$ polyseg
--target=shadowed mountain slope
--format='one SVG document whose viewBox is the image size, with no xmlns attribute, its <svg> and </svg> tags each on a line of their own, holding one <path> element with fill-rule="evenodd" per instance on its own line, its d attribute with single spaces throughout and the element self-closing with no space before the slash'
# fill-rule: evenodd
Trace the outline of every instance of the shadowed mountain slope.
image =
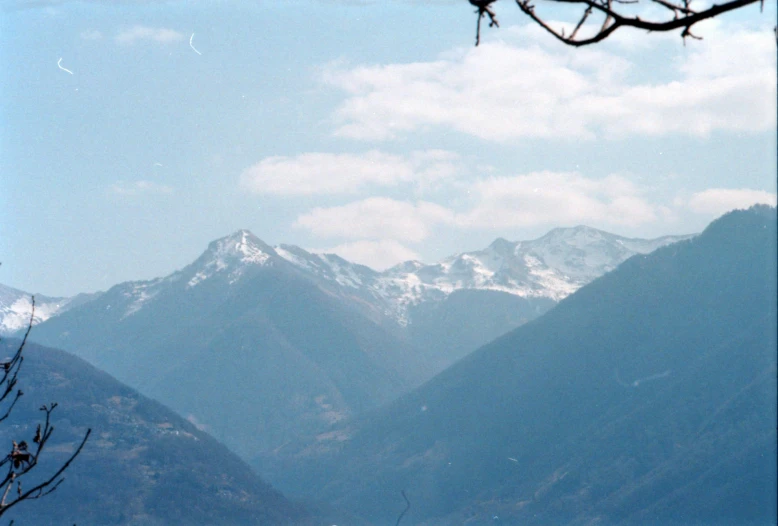
<svg viewBox="0 0 778 526">
<path fill-rule="evenodd" d="M 145 394 L 163 402 L 219 438 L 239 454 L 248 455 L 281 445 L 301 432 L 316 432 L 351 414 L 386 403 L 429 375 L 410 346 L 361 314 L 355 306 L 316 286 L 270 247 L 247 232 L 243 231 L 213 243 L 197 261 L 173 275 L 158 280 L 117 285 L 95 300 L 38 325 L 31 337 L 37 341 L 73 352 Z"/>
<path fill-rule="evenodd" d="M 65 481 L 55 492 L 39 500 L 24 502 L 13 508 L 7 514 L 16 524 L 39 525 L 88 524 L 93 525 L 153 525 L 212 524 L 240 526 L 263 525 L 316 524 L 302 507 L 290 502 L 264 482 L 240 459 L 217 441 L 157 402 L 151 401 L 80 359 L 61 351 L 28 344 L 18 382 L 24 393 L 11 415 L 0 427 L 0 439 L 4 445 L 12 440 L 31 439 L 41 416 L 39 405 L 53 401 L 60 403 L 52 416 L 55 431 L 36 468 L 29 477 L 51 474 L 68 457 L 89 427 L 94 430 L 84 449 L 65 473 Z M 19 341 L 11 340 L 0 343 L 3 353 L 12 353 Z"/>
<path fill-rule="evenodd" d="M 425 380 L 476 348 L 545 312 L 558 301 L 638 252 L 642 254 L 691 236 L 667 236 L 651 240 L 627 238 L 584 226 L 558 228 L 535 240 L 512 242 L 499 238 L 483 250 L 456 254 L 430 266 L 417 261 L 408 261 L 381 272 L 345 260 L 333 254 L 314 254 L 289 244 L 271 247 L 245 229 L 211 243 L 205 253 L 193 264 L 164 278 L 124 283 L 112 288 L 108 299 L 100 303 L 101 318 L 109 324 L 120 323 L 144 310 L 158 311 L 157 303 L 170 296 L 170 288 L 209 289 L 205 282 L 215 281 L 229 288 L 239 288 L 258 268 L 294 271 L 297 277 L 313 283 L 327 294 L 413 346 L 416 366 L 423 361 L 429 370 Z M 29 294 L 0 286 L 0 334 L 26 326 L 30 303 Z M 38 297 L 36 314 L 40 322 L 100 296 L 96 294 L 69 298 L 50 299 Z M 74 350 L 67 338 L 45 342 Z M 96 335 L 89 333 L 80 348 L 86 349 L 95 341 Z M 72 342 L 79 338 L 78 331 L 64 331 L 69 332 Z"/>
<path fill-rule="evenodd" d="M 631 259 L 566 299 L 548 313 L 481 348 L 390 406 L 340 426 L 339 430 L 258 460 L 267 476 L 284 491 L 301 494 L 317 494 L 377 521 L 391 521 L 389 510 L 403 505 L 399 492 L 404 488 L 413 504 L 407 520 L 419 524 L 569 524 L 655 523 L 659 524 L 720 523 L 775 523 L 776 507 L 776 209 L 761 206 L 728 214 L 711 224 L 700 236 Z"/>
</svg>

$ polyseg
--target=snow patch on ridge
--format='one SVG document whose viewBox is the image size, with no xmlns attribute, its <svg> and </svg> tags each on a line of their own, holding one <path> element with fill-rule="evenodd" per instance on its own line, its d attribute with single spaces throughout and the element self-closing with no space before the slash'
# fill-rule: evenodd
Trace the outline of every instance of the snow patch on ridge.
<svg viewBox="0 0 778 526">
<path fill-rule="evenodd" d="M 11 334 L 28 326 L 32 309 L 32 304 L 30 296 L 23 296 L 16 299 L 8 305 L 4 305 L 0 306 L 0 312 L 2 315 L 2 320 L 0 320 L 0 334 Z M 69 301 L 68 297 L 51 301 L 36 301 L 33 323 L 34 325 L 42 322 L 50 318 L 66 306 Z"/>
<path fill-rule="evenodd" d="M 345 286 L 364 289 L 382 307 L 382 311 L 402 326 L 410 323 L 409 309 L 425 301 L 439 301 L 457 290 L 469 289 L 498 291 L 528 298 L 546 298 L 559 301 L 601 275 L 612 270 L 632 255 L 649 253 L 658 247 L 693 236 L 668 236 L 652 240 L 629 239 L 588 227 L 580 226 L 572 228 L 558 228 L 535 240 L 512 242 L 499 238 L 484 250 L 459 254 L 432 265 L 411 261 L 399 264 L 381 273 L 376 273 L 357 282 L 351 278 L 354 265 L 334 256 L 319 259 L 327 268 L 317 264 L 317 275 Z M 295 265 L 299 258 L 286 258 Z"/>
<path fill-rule="evenodd" d="M 32 308 L 31 295 L 26 292 L 2 285 L 0 285 L 0 336 L 12 334 L 27 327 L 29 323 Z M 35 316 L 33 321 L 34 325 L 42 322 L 75 306 L 79 305 L 96 297 L 102 293 L 82 294 L 71 297 L 49 297 L 41 295 L 35 295 Z"/>
<path fill-rule="evenodd" d="M 132 288 L 131 290 L 123 291 L 123 296 L 131 301 L 124 314 L 123 318 L 130 316 L 140 310 L 145 304 L 151 300 L 158 294 L 160 289 L 158 288 L 154 291 L 154 286 L 160 283 L 163 279 L 157 279 L 149 282 L 136 282 L 131 284 Z"/>
</svg>

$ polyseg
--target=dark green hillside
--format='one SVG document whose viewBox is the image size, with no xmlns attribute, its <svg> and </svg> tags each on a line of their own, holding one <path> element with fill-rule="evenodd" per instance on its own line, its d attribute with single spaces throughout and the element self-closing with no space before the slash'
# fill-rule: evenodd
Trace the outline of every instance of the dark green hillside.
<svg viewBox="0 0 778 526">
<path fill-rule="evenodd" d="M 325 495 L 329 501 L 389 522 L 403 488 L 413 502 L 408 523 L 441 524 L 600 524 L 625 523 L 687 524 L 692 523 L 770 524 L 776 518 L 776 209 L 757 207 L 731 213 L 712 223 L 701 236 L 633 258 L 566 299 L 542 317 L 481 348 L 396 403 L 343 427 L 336 440 L 320 440 L 261 459 L 269 478 L 284 491 Z"/>
<path fill-rule="evenodd" d="M 81 438 L 87 427 L 93 428 L 92 436 L 81 454 L 65 474 L 65 482 L 52 494 L 40 500 L 22 503 L 8 514 L 19 525 L 204 525 L 270 525 L 311 524 L 304 509 L 290 502 L 264 482 L 240 459 L 215 440 L 161 405 L 144 397 L 78 358 L 61 351 L 28 344 L 25 350 L 19 385 L 25 393 L 7 421 L 0 425 L 0 439 L 5 443 L 33 436 L 40 414 L 38 406 L 56 400 L 59 404 L 53 415 L 55 433 L 35 473 L 42 476 L 54 464 L 59 465 Z M 13 352 L 15 341 L 3 341 L 2 353 Z"/>
</svg>

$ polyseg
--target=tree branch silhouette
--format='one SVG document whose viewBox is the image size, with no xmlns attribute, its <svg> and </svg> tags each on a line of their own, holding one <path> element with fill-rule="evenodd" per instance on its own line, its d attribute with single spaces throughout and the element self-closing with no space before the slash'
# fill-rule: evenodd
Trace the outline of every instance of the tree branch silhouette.
<svg viewBox="0 0 778 526">
<path fill-rule="evenodd" d="M 400 490 L 403 497 L 406 502 L 406 507 L 399 516 L 398 518 L 395 526 L 399 526 L 402 519 L 407 512 L 410 508 L 411 504 L 409 500 L 406 495 L 404 490 Z"/>
<path fill-rule="evenodd" d="M 11 450 L 0 462 L 0 472 L 5 470 L 0 479 L 0 516 L 19 503 L 28 500 L 38 499 L 55 491 L 65 478 L 61 476 L 81 452 L 91 433 L 91 429 L 87 430 L 83 438 L 75 450 L 69 457 L 52 475 L 28 489 L 23 488 L 22 478 L 33 470 L 38 464 L 40 457 L 54 430 L 51 420 L 51 415 L 58 403 L 53 403 L 41 405 L 40 410 L 45 413 L 43 424 L 38 423 L 31 447 L 25 439 L 19 442 L 13 441 Z M 33 295 L 32 300 L 32 310 L 25 335 L 12 357 L 6 361 L 0 363 L 2 374 L 0 378 L 0 406 L 6 409 L 0 409 L 0 423 L 7 418 L 20 398 L 24 394 L 21 389 L 16 389 L 18 375 L 24 360 L 23 351 L 34 322 L 35 300 Z M 12 487 L 16 485 L 16 491 L 12 493 Z"/>
<path fill-rule="evenodd" d="M 630 27 L 651 32 L 666 32 L 681 29 L 680 37 L 687 38 L 702 39 L 691 32 L 693 26 L 701 21 L 714 18 L 724 13 L 758 3 L 762 9 L 764 0 L 729 0 L 722 3 L 700 8 L 692 5 L 693 0 L 535 0 L 514 0 L 518 8 L 534 22 L 557 39 L 567 45 L 578 47 L 594 44 L 603 41 L 620 28 Z M 556 28 L 536 11 L 536 4 L 564 6 L 576 9 L 578 13 L 573 20 L 577 20 L 573 30 L 568 34 L 563 27 Z M 478 19 L 476 37 L 476 47 L 480 42 L 480 21 L 487 15 L 490 19 L 490 27 L 494 26 L 499 27 L 494 9 L 495 0 L 468 0 L 477 10 Z M 600 28 L 588 36 L 579 36 L 580 32 L 592 15 L 598 15 L 602 21 L 595 26 Z M 645 19 L 637 12 L 649 6 L 658 6 L 663 8 L 665 16 L 657 15 L 650 19 Z"/>
</svg>

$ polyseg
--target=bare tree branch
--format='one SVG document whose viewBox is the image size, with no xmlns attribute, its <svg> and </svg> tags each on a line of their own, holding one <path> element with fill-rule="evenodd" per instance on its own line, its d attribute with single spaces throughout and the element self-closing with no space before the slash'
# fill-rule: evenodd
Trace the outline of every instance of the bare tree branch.
<svg viewBox="0 0 778 526">
<path fill-rule="evenodd" d="M 18 497 L 7 504 L 3 503 L 0 509 L 0 514 L 22 501 L 37 499 L 53 492 L 64 480 L 64 478 L 59 478 L 81 452 L 91 434 L 91 429 L 88 429 L 79 445 L 64 464 L 52 475 L 46 480 L 40 483 L 23 493 L 21 493 L 21 482 L 18 483 L 20 490 Z"/>
<path fill-rule="evenodd" d="M 578 47 L 594 44 L 607 38 L 618 29 L 624 27 L 631 27 L 652 32 L 665 32 L 681 29 L 681 36 L 684 40 L 688 37 L 698 39 L 702 38 L 692 33 L 692 26 L 703 20 L 714 18 L 720 15 L 758 2 L 763 7 L 763 0 L 730 0 L 701 9 L 692 8 L 690 0 L 537 0 L 538 3 L 580 7 L 582 10 L 574 30 L 568 36 L 563 29 L 555 29 L 540 15 L 536 13 L 535 5 L 532 0 L 514 0 L 519 9 L 533 21 L 560 41 L 568 45 Z M 645 20 L 638 15 L 626 13 L 620 5 L 640 6 L 641 2 L 645 5 L 656 4 L 668 9 L 667 18 L 660 18 Z M 480 42 L 480 21 L 485 16 L 490 16 L 490 26 L 498 26 L 493 5 L 497 0 L 469 0 L 472 5 L 476 6 L 478 19 L 476 39 L 476 47 Z M 604 18 L 600 28 L 593 36 L 579 37 L 579 31 L 593 13 L 598 13 Z"/>
<path fill-rule="evenodd" d="M 0 396 L 0 404 L 3 404 L 13 391 L 17 383 L 17 377 L 23 361 L 22 352 L 26 343 L 34 322 L 35 304 L 35 297 L 31 295 L 31 311 L 30 318 L 27 329 L 21 343 L 12 357 L 6 361 L 0 362 L 0 366 L 4 370 L 0 379 L 0 386 L 2 386 Z M 23 394 L 22 390 L 17 390 L 13 396 L 11 402 L 0 414 L 0 422 L 4 421 L 10 414 L 17 401 Z"/>
<path fill-rule="evenodd" d="M 57 402 L 41 405 L 40 410 L 45 413 L 43 424 L 38 424 L 32 440 L 32 448 L 25 439 L 20 442 L 12 441 L 12 449 L 0 462 L 0 470 L 6 468 L 5 473 L 0 480 L 0 487 L 2 494 L 0 501 L 0 516 L 22 501 L 38 499 L 55 491 L 65 478 L 61 476 L 81 452 L 91 433 L 91 428 L 87 430 L 79 445 L 66 461 L 58 468 L 54 474 L 25 491 L 22 485 L 22 477 L 31 472 L 38 464 L 40 457 L 54 430 L 50 416 L 57 406 Z M 34 322 L 35 300 L 32 296 L 32 310 L 25 335 L 13 356 L 0 364 L 2 371 L 0 378 L 0 404 L 11 400 L 0 416 L 0 423 L 7 418 L 23 393 L 20 389 L 14 392 L 18 379 L 18 374 L 23 361 L 22 354 Z M 8 500 L 13 485 L 16 485 L 16 496 Z"/>
<path fill-rule="evenodd" d="M 480 42 L 480 34 L 481 20 L 486 16 L 488 16 L 490 20 L 489 27 L 499 27 L 499 24 L 496 15 L 491 6 L 496 0 L 469 0 L 470 4 L 476 7 L 477 19 L 477 25 L 475 46 L 478 46 Z"/>
</svg>

